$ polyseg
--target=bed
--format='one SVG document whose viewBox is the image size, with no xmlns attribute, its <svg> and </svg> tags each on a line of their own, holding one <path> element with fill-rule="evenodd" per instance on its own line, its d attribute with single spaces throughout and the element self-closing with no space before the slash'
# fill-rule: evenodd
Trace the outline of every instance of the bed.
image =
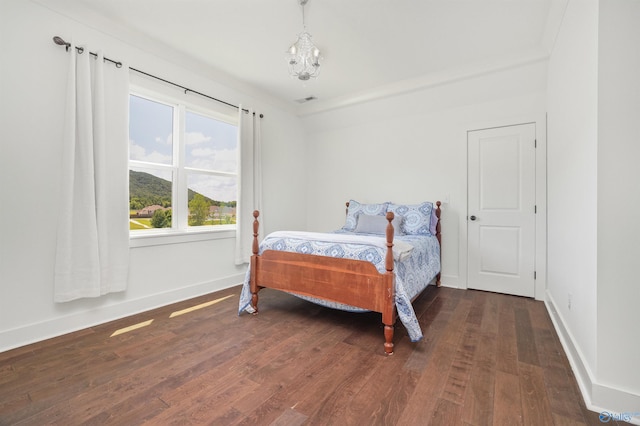
<svg viewBox="0 0 640 426">
<path fill-rule="evenodd" d="M 244 281 L 239 304 L 239 314 L 243 312 L 258 313 L 258 293 L 263 288 L 277 289 L 324 306 L 354 312 L 371 311 L 381 313 L 384 327 L 384 352 L 390 356 L 394 351 L 394 326 L 398 316 L 412 341 L 420 341 L 422 333 L 411 302 L 432 282 L 440 287 L 441 203 L 426 202 L 412 205 L 401 205 L 392 203 L 364 204 L 351 200 L 347 205 L 347 216 L 345 226 L 336 232 L 324 233 L 280 231 L 269 234 L 258 244 L 259 212 L 254 210 L 252 258 Z"/>
</svg>

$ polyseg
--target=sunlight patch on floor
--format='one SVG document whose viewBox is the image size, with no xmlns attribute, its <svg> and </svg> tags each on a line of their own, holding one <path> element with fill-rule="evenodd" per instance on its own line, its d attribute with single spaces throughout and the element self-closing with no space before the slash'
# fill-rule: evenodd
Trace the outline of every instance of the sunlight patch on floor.
<svg viewBox="0 0 640 426">
<path fill-rule="evenodd" d="M 132 325 L 115 331 L 110 337 L 112 337 L 131 331 L 150 325 L 153 321 L 153 319 L 147 321 Z"/>
<path fill-rule="evenodd" d="M 210 306 L 230 298 L 234 296 L 235 295 L 230 295 L 225 297 L 211 301 L 207 302 L 188 308 L 178 311 L 173 312 L 170 316 L 170 318 L 171 318 L 191 312 L 200 309 Z"/>
</svg>

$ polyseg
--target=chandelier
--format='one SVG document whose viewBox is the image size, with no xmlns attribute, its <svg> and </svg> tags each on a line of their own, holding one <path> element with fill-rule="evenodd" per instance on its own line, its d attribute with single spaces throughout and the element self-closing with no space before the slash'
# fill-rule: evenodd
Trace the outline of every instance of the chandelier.
<svg viewBox="0 0 640 426">
<path fill-rule="evenodd" d="M 312 37 L 307 31 L 305 22 L 304 7 L 309 0 L 298 0 L 302 8 L 302 14 L 303 32 L 299 34 L 296 42 L 291 45 L 287 52 L 287 57 L 289 72 L 293 77 L 297 77 L 299 80 L 306 81 L 312 78 L 316 78 L 318 74 L 320 65 L 320 51 L 313 43 L 311 39 Z"/>
</svg>

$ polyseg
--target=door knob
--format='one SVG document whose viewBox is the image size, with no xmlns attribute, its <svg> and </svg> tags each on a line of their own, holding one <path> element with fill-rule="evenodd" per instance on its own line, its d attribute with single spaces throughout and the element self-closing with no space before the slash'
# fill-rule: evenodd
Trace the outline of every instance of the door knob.
<svg viewBox="0 0 640 426">
<path fill-rule="evenodd" d="M 478 218 L 474 215 L 472 215 L 468 218 L 472 221 L 474 221 Z"/>
</svg>

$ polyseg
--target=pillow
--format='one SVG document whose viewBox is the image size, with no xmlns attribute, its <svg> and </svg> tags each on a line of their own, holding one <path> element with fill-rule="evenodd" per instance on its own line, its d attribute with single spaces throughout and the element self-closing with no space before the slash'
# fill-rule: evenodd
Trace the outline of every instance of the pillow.
<svg viewBox="0 0 640 426">
<path fill-rule="evenodd" d="M 431 235 L 431 215 L 433 208 L 433 204 L 430 202 L 423 202 L 423 203 L 412 205 L 401 205 L 390 203 L 387 210 L 392 212 L 397 216 L 403 217 L 402 230 L 405 234 L 412 235 Z"/>
<path fill-rule="evenodd" d="M 354 232 L 359 233 L 378 234 L 385 235 L 388 223 L 388 221 L 385 216 L 376 215 L 359 214 L 356 228 Z M 396 236 L 405 235 L 402 231 L 402 217 L 396 215 L 391 222 L 394 228 L 394 235 Z"/>
<path fill-rule="evenodd" d="M 430 224 L 430 232 L 433 236 L 437 234 L 437 228 L 438 218 L 436 214 L 436 209 L 432 208 Z"/>
<path fill-rule="evenodd" d="M 389 202 L 378 204 L 362 204 L 354 200 L 350 200 L 349 203 L 346 220 L 343 230 L 350 231 L 354 231 L 357 225 L 358 214 L 376 215 L 385 216 Z"/>
</svg>

